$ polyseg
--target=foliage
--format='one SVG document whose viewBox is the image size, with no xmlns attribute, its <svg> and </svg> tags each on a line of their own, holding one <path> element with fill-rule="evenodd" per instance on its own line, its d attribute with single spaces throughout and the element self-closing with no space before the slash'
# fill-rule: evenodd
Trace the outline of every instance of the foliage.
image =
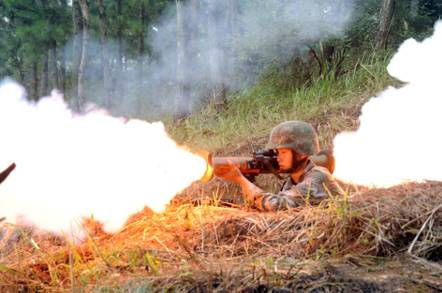
<svg viewBox="0 0 442 293">
<path fill-rule="evenodd" d="M 68 70 L 67 75 L 75 79 L 74 73 L 76 69 L 75 59 L 71 54 L 79 54 L 69 47 L 74 38 L 73 31 L 72 1 L 67 0 L 57 1 L 15 0 L 5 0 L 0 3 L 0 41 L 2 49 L 0 53 L 0 76 L 10 76 L 20 81 L 26 88 L 31 88 L 35 82 L 31 65 L 36 62 L 38 66 L 37 78 L 41 80 L 44 76 L 42 63 L 49 54 L 49 50 L 55 46 L 61 50 L 56 58 L 57 68 L 49 69 L 60 74 L 61 69 Z M 136 49 L 138 45 L 134 36 L 140 31 L 140 25 L 137 21 L 139 1 L 124 1 L 122 14 L 120 15 L 116 8 L 116 1 L 112 0 L 105 1 L 108 23 L 108 35 L 109 41 L 117 38 L 121 29 L 126 46 L 123 53 L 132 56 L 136 55 Z M 147 10 L 148 18 L 147 27 L 159 17 L 163 10 L 171 1 L 158 1 L 144 0 L 147 4 Z M 91 13 L 91 29 L 96 36 L 100 31 L 97 1 L 92 1 L 90 5 Z M 70 88 L 75 87 L 76 80 L 65 80 Z M 39 97 L 48 94 L 40 92 Z M 92 60 L 96 56 L 90 56 Z"/>
<path fill-rule="evenodd" d="M 396 8 L 396 16 L 392 25 L 391 34 L 391 41 L 393 46 L 398 46 L 404 39 L 413 38 L 420 40 L 427 36 L 431 32 L 435 22 L 442 17 L 442 4 L 438 3 L 435 1 L 397 1 Z M 413 2 L 415 2 L 416 7 L 412 8 Z"/>
<path fill-rule="evenodd" d="M 356 13 L 357 17 L 352 26 L 347 33 L 347 37 L 354 47 L 365 47 L 372 48 L 374 39 L 376 33 L 379 22 L 378 17 L 378 13 L 380 9 L 380 1 L 374 0 L 369 0 L 365 1 L 357 1 L 356 8 Z"/>
<path fill-rule="evenodd" d="M 393 48 L 396 47 L 406 39 L 412 37 L 417 39 L 421 39 L 430 33 L 434 24 L 442 15 L 442 5 L 436 1 L 430 0 L 403 0 L 395 2 L 395 10 L 392 25 L 390 29 L 390 39 L 389 46 Z M 374 39 L 379 23 L 379 12 L 382 1 L 372 0 L 358 0 L 356 5 L 357 17 L 347 34 L 347 38 L 353 47 L 372 48 L 374 43 Z"/>
<path fill-rule="evenodd" d="M 309 121 L 316 126 L 321 123 L 332 123 L 326 127 L 319 127 L 323 145 L 329 145 L 336 132 L 348 128 L 354 128 L 355 124 L 342 125 L 342 121 L 333 121 L 333 114 L 344 111 L 350 116 L 348 121 L 356 121 L 359 106 L 370 97 L 385 88 L 386 84 L 391 84 L 392 79 L 388 77 L 386 67 L 391 57 L 390 53 L 377 54 L 373 53 L 368 53 L 362 56 L 352 56 L 353 52 L 348 52 L 349 56 L 344 65 L 344 73 L 336 79 L 334 71 L 313 78 L 311 85 L 300 87 L 293 86 L 293 75 L 297 68 L 289 67 L 283 70 L 275 68 L 267 73 L 257 85 L 234 95 L 230 99 L 229 107 L 223 113 L 218 113 L 211 104 L 200 112 L 179 123 L 168 123 L 169 131 L 176 140 L 183 144 L 214 151 L 218 149 L 229 148 L 236 145 L 241 145 L 244 138 L 249 137 L 253 140 L 267 135 L 271 128 L 282 121 L 296 119 Z M 324 119 L 329 121 L 320 121 L 324 115 L 330 115 Z M 323 129 L 327 129 L 330 133 L 322 133 Z"/>
<path fill-rule="evenodd" d="M 49 80 L 58 74 L 65 85 L 65 95 L 72 96 L 75 91 L 77 62 L 74 55 L 79 53 L 72 46 L 72 41 L 81 41 L 73 35 L 74 31 L 71 1 L 3 0 L 0 4 L 0 76 L 11 76 L 25 85 L 29 89 L 40 87 L 35 99 L 48 93 L 43 93 L 42 83 L 47 83 L 46 68 L 50 50 L 56 46 L 58 53 L 48 70 L 52 73 Z M 260 26 L 275 26 L 275 31 L 283 31 L 278 28 L 289 26 L 284 22 L 295 11 L 282 9 L 293 1 L 264 1 L 248 0 L 238 2 L 239 19 L 230 35 L 223 32 L 216 35 L 217 41 L 227 48 L 232 47 L 228 54 L 234 61 L 233 66 L 237 75 L 230 77 L 228 72 L 223 74 L 237 82 L 232 85 L 233 90 L 245 90 L 242 85 L 254 83 L 264 68 L 266 73 L 280 70 L 291 71 L 292 77 L 296 74 L 290 67 L 297 59 L 305 62 L 309 42 L 298 30 L 303 24 L 301 20 L 293 29 L 269 35 L 261 34 Z M 121 93 L 130 92 L 134 86 L 115 83 L 119 77 L 129 74 L 137 75 L 136 68 L 141 60 L 146 61 L 144 65 L 158 71 L 157 64 L 167 60 L 160 59 L 161 51 L 153 51 L 154 27 L 163 22 L 165 15 L 173 15 L 174 0 L 162 0 L 122 1 L 121 12 L 117 7 L 118 0 L 104 0 L 107 19 L 107 41 L 109 45 L 108 59 L 109 65 L 108 71 L 115 87 L 122 86 Z M 397 7 L 391 32 L 389 45 L 394 48 L 405 38 L 412 36 L 419 38 L 429 33 L 435 20 L 442 15 L 441 3 L 433 0 L 407 0 L 397 1 Z M 373 39 L 379 22 L 378 15 L 380 1 L 370 0 L 366 1 L 356 0 L 355 19 L 343 38 L 331 40 L 325 40 L 323 44 L 332 43 L 343 52 L 343 56 L 348 59 L 346 48 L 357 50 L 371 49 Z M 138 110 L 156 108 L 156 114 L 161 112 L 162 102 L 149 100 L 147 90 L 154 86 L 159 87 L 158 96 L 173 96 L 175 90 L 174 77 L 169 74 L 165 77 L 161 76 L 156 80 L 148 80 L 162 85 L 151 84 L 135 91 L 135 99 L 141 101 Z M 93 94 L 102 76 L 93 68 L 99 66 L 101 54 L 99 44 L 92 42 L 89 46 L 88 61 L 92 69 L 88 71 L 86 88 Z M 200 0 L 201 13 L 197 30 L 202 37 L 208 37 L 209 31 L 207 24 L 209 1 Z M 98 1 L 90 1 L 91 33 L 98 38 L 100 34 L 100 25 Z M 311 78 L 313 69 L 307 67 L 311 64 L 303 64 L 307 69 L 302 72 L 305 76 L 293 82 L 284 80 L 284 87 L 300 87 Z M 195 94 L 209 97 L 208 79 L 200 75 L 192 86 L 199 87 Z M 251 9 L 267 12 L 261 14 L 266 19 L 240 18 Z M 203 47 L 197 51 L 200 64 L 205 66 L 207 46 Z M 140 15 L 141 3 L 145 4 L 146 21 L 141 28 Z M 145 56 L 141 59 L 139 34 L 144 34 Z M 325 5 L 322 0 L 310 5 L 317 10 Z M 217 12 L 225 14 L 226 7 L 217 4 Z M 123 72 L 119 72 L 118 65 L 120 61 L 124 64 Z M 113 88 L 106 94 L 114 95 L 117 89 Z M 149 119 L 162 119 L 154 114 Z M 197 109 L 205 104 L 196 104 Z M 175 37 L 169 47 L 174 46 Z M 203 103 L 207 103 L 210 99 L 203 99 Z M 136 113 L 128 113 L 132 115 L 143 116 Z M 417 5 L 415 9 L 411 9 L 411 5 Z M 163 57 L 174 60 L 171 56 Z M 97 103 L 101 101 L 91 100 Z"/>
<path fill-rule="evenodd" d="M 17 0 L 5 0 L 0 8 L 0 16 L 3 22 L 5 34 L 4 43 L 6 50 L 1 53 L 9 55 L 9 59 L 14 58 L 19 59 L 24 65 L 36 60 L 41 60 L 53 42 L 57 42 L 63 44 L 70 33 L 71 28 L 69 14 L 66 3 L 62 4 L 54 1 L 47 3 L 39 1 Z M 18 64 L 5 63 L 3 70 L 16 74 L 20 67 L 14 66 Z"/>
</svg>

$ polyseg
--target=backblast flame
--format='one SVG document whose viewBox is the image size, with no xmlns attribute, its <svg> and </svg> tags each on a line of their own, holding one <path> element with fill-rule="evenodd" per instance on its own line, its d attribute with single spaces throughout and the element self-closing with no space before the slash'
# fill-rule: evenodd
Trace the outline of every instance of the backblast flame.
<svg viewBox="0 0 442 293">
<path fill-rule="evenodd" d="M 408 84 L 398 89 L 391 87 L 377 97 L 373 98 L 363 106 L 359 129 L 355 132 L 340 133 L 334 140 L 336 164 L 335 176 L 342 180 L 368 186 L 386 187 L 409 181 L 436 180 L 442 180 L 442 173 L 440 169 L 442 165 L 442 137 L 441 133 L 442 119 L 440 112 L 442 108 L 442 75 L 440 71 L 442 67 L 442 21 L 436 22 L 434 35 L 420 43 L 411 38 L 403 43 L 387 68 L 390 74 Z"/>
<path fill-rule="evenodd" d="M 103 111 L 91 111 L 85 115 L 75 115 L 68 109 L 61 96 L 55 93 L 37 103 L 32 104 L 24 100 L 24 89 L 11 82 L 4 82 L 0 87 L 0 132 L 2 136 L 0 147 L 0 169 L 4 169 L 12 162 L 16 162 L 17 168 L 0 187 L 0 217 L 6 216 L 9 221 L 14 221 L 19 218 L 37 225 L 41 228 L 58 232 L 74 230 L 83 217 L 93 216 L 104 224 L 107 230 L 113 231 L 121 227 L 129 215 L 141 209 L 146 205 L 156 211 L 162 211 L 171 198 L 196 180 L 200 179 L 206 171 L 207 165 L 204 159 L 178 146 L 167 134 L 161 122 L 149 123 L 138 120 L 126 120 L 112 117 Z"/>
</svg>

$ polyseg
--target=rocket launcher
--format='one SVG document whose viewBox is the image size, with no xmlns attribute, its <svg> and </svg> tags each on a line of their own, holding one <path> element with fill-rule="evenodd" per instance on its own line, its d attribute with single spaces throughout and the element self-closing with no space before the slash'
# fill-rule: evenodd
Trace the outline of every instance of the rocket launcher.
<svg viewBox="0 0 442 293">
<path fill-rule="evenodd" d="M 273 174 L 281 179 L 283 178 L 279 175 L 288 172 L 280 169 L 277 160 L 277 154 L 274 150 L 268 149 L 264 149 L 253 153 L 252 157 L 214 157 L 210 154 L 206 154 L 205 157 L 207 164 L 206 174 L 202 177 L 201 181 L 206 182 L 210 181 L 215 176 L 221 176 L 230 170 L 230 164 L 235 165 L 245 177 L 252 181 L 253 181 L 258 174 Z M 330 150 L 320 151 L 318 154 L 308 157 L 318 166 L 326 167 L 332 174 L 335 166 L 334 156 Z"/>
</svg>

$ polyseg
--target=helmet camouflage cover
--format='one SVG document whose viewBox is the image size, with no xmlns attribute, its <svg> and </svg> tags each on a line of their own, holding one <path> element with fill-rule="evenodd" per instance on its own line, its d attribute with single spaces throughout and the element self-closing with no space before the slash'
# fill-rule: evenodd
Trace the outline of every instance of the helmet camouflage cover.
<svg viewBox="0 0 442 293">
<path fill-rule="evenodd" d="M 301 121 L 288 121 L 280 124 L 273 128 L 270 134 L 269 142 L 267 146 L 268 149 L 289 148 L 299 153 L 307 155 L 313 155 L 319 152 L 319 144 L 318 137 L 312 125 L 308 123 Z"/>
</svg>

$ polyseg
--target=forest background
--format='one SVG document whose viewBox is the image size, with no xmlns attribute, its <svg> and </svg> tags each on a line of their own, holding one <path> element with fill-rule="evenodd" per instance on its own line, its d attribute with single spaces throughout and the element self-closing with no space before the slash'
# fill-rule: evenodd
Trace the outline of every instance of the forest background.
<svg viewBox="0 0 442 293">
<path fill-rule="evenodd" d="M 145 0 L 50 0 L 3 0 L 0 4 L 0 76 L 13 78 L 26 87 L 30 100 L 37 100 L 50 94 L 52 89 L 58 89 L 75 110 L 81 111 L 89 101 L 108 110 L 114 115 L 151 120 L 184 117 L 211 104 L 218 112 L 227 107 L 229 98 L 242 93 L 260 80 L 271 78 L 273 73 L 279 73 L 279 89 L 289 91 L 311 85 L 315 78 L 333 71 L 336 78 L 344 72 L 343 64 L 350 59 L 354 63 L 368 52 L 384 52 L 389 48 L 396 48 L 406 37 L 422 38 L 430 33 L 435 22 L 442 14 L 442 3 L 436 0 L 332 1 L 260 1 L 254 0 L 236 1 L 193 0 L 189 1 Z"/>
</svg>

